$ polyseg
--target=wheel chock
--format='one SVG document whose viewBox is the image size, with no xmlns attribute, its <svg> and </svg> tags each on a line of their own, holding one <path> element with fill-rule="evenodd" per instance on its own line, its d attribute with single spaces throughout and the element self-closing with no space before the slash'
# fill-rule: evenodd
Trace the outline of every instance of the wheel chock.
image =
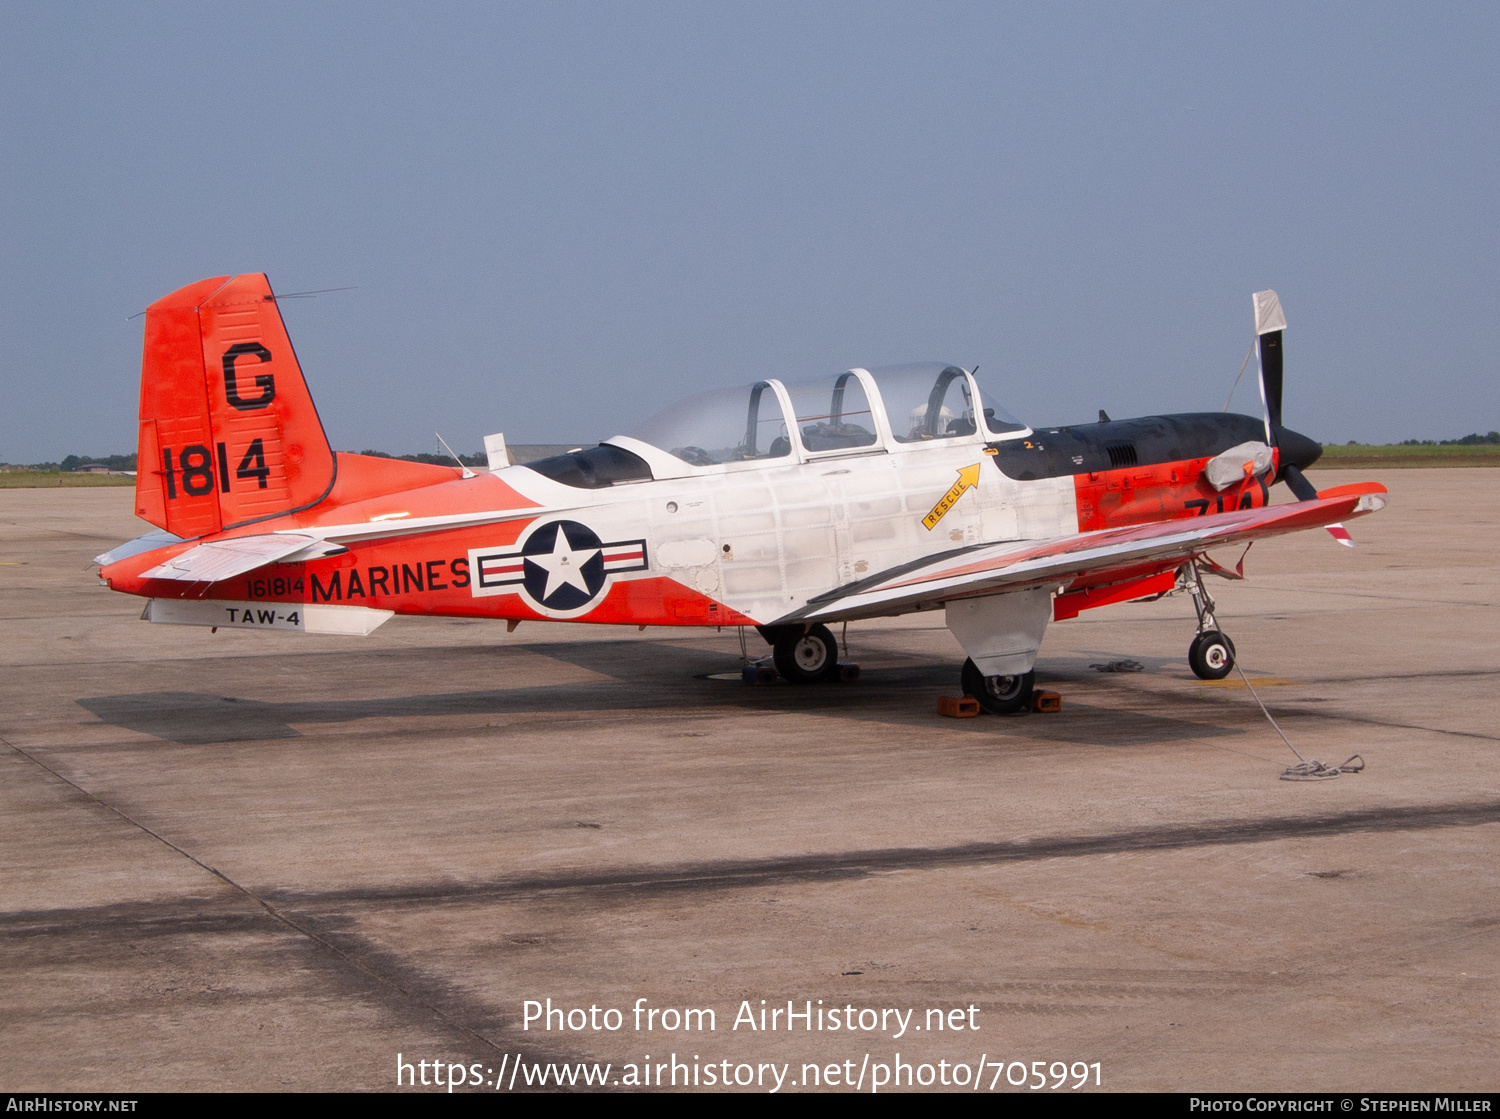
<svg viewBox="0 0 1500 1119">
<path fill-rule="evenodd" d="M 1062 698 L 1059 693 L 1047 691 L 1038 690 L 1033 692 L 1030 702 L 1030 706 L 1033 711 L 1040 713 L 1059 713 L 1062 709 Z"/>
<path fill-rule="evenodd" d="M 861 675 L 860 665 L 854 663 L 846 662 L 837 662 L 837 680 L 841 683 L 850 683 L 858 681 Z"/>
<path fill-rule="evenodd" d="M 936 703 L 939 715 L 956 718 L 970 718 L 977 717 L 980 713 L 981 709 L 978 701 L 972 697 L 968 696 L 957 697 L 941 696 Z"/>
<path fill-rule="evenodd" d="M 747 685 L 763 685 L 774 684 L 778 678 L 778 674 L 774 668 L 767 665 L 747 664 L 742 668 L 742 682 Z"/>
</svg>

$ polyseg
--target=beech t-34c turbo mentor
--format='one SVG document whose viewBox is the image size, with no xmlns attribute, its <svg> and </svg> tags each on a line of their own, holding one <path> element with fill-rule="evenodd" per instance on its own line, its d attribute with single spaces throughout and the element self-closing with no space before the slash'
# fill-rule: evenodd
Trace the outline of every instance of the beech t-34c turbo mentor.
<svg viewBox="0 0 1500 1119">
<path fill-rule="evenodd" d="M 1234 647 L 1219 631 L 1202 574 L 1231 574 L 1207 557 L 1209 548 L 1323 525 L 1348 543 L 1341 521 L 1384 507 L 1387 491 L 1374 482 L 1316 492 L 1302 473 L 1322 452 L 1316 442 L 1281 426 L 1283 312 L 1274 291 L 1254 296 L 1265 416 L 1176 414 L 1033 431 L 983 393 L 973 371 L 941 364 L 851 370 L 806 383 L 773 380 L 701 393 L 598 445 L 524 465 L 508 465 L 498 439 L 487 472 L 333 452 L 325 434 L 265 275 L 207 278 L 157 301 L 146 312 L 135 511 L 158 531 L 99 556 L 102 578 L 113 589 L 150 598 L 144 616 L 154 622 L 365 635 L 395 613 L 640 625 L 754 626 L 772 647 L 777 670 L 794 683 L 821 680 L 837 672 L 837 643 L 827 624 L 938 608 L 968 656 L 961 683 L 991 713 L 1018 710 L 1031 698 L 1034 662 L 1047 624 L 1100 605 L 1188 591 L 1199 616 L 1188 659 L 1200 678 L 1222 678 L 1233 665 Z M 1299 501 L 1271 507 L 1270 485 L 1285 481 Z"/>
</svg>

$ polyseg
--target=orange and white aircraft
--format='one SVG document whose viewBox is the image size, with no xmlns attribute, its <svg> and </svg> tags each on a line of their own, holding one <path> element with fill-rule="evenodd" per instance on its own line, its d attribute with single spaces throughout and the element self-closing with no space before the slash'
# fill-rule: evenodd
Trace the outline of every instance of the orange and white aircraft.
<svg viewBox="0 0 1500 1119">
<path fill-rule="evenodd" d="M 1265 417 L 1184 413 L 1035 431 L 1002 411 L 969 370 L 941 363 L 843 372 L 804 384 L 771 380 L 694 395 L 601 445 L 522 465 L 508 465 L 498 439 L 485 472 L 334 452 L 328 442 L 265 275 L 207 278 L 155 302 L 146 313 L 135 512 L 159 529 L 97 558 L 107 586 L 150 599 L 143 616 L 156 623 L 365 635 L 396 613 L 642 625 L 755 626 L 772 648 L 779 673 L 796 683 L 826 679 L 838 670 L 830 623 L 938 609 L 968 656 L 961 683 L 991 713 L 1018 710 L 1031 698 L 1034 662 L 1047 624 L 1100 605 L 1188 591 L 1200 619 L 1188 658 L 1199 676 L 1219 679 L 1233 667 L 1234 647 L 1219 631 L 1202 574 L 1230 574 L 1206 556 L 1210 547 L 1322 526 L 1351 543 L 1340 522 L 1385 506 L 1386 488 L 1373 482 L 1316 492 L 1302 474 L 1322 448 L 1281 425 L 1283 314 L 1274 291 L 1254 296 Z M 1269 486 L 1285 481 L 1299 501 L 1271 507 Z"/>
</svg>

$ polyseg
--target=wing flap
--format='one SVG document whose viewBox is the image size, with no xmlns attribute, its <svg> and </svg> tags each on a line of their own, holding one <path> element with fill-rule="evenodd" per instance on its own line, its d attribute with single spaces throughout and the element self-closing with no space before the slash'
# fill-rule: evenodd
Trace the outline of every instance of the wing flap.
<svg viewBox="0 0 1500 1119">
<path fill-rule="evenodd" d="M 1083 575 L 1137 568 L 1143 563 L 1181 562 L 1212 547 L 1329 525 L 1382 508 L 1386 502 L 1385 488 L 1372 483 L 1304 502 L 1029 541 L 985 545 L 939 556 L 872 577 L 821 596 L 779 622 L 832 620 L 888 615 L 965 598 L 978 597 L 1034 586 L 1068 582 Z"/>
</svg>

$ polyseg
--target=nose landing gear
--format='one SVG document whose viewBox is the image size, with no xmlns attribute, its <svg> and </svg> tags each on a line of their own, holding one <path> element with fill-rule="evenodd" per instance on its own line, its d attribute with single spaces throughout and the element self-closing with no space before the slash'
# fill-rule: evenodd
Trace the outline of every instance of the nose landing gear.
<svg viewBox="0 0 1500 1119">
<path fill-rule="evenodd" d="M 1190 644 L 1188 656 L 1190 666 L 1195 675 L 1204 680 L 1217 680 L 1225 678 L 1233 669 L 1235 658 L 1235 649 L 1229 638 L 1216 630 L 1208 630 L 1198 634 Z"/>
<path fill-rule="evenodd" d="M 1183 567 L 1183 576 L 1193 601 L 1198 621 L 1198 632 L 1190 645 L 1188 653 L 1189 664 L 1195 675 L 1204 680 L 1219 680 L 1228 676 L 1235 664 L 1235 649 L 1231 640 L 1219 630 L 1214 614 L 1214 603 L 1207 591 L 1197 564 L 1191 561 Z"/>
</svg>

